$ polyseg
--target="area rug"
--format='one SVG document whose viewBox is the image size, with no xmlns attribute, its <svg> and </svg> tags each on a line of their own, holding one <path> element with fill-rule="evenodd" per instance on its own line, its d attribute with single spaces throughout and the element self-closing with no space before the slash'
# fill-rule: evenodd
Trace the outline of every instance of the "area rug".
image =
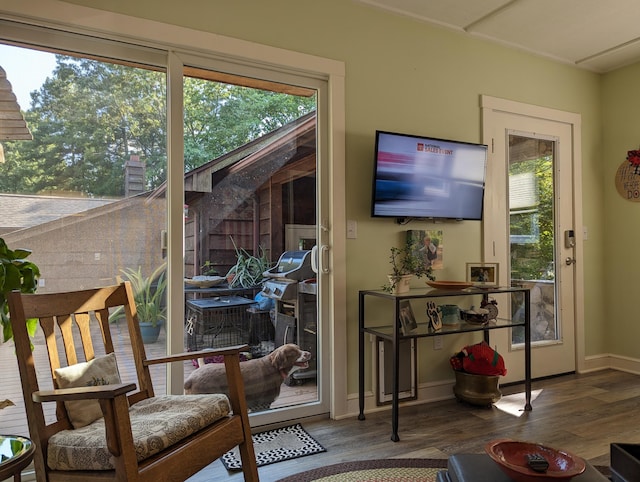
<svg viewBox="0 0 640 482">
<path fill-rule="evenodd" d="M 311 470 L 283 478 L 279 482 L 372 482 L 395 481 L 428 482 L 435 482 L 437 473 L 447 467 L 447 459 L 426 459 L 405 458 L 401 459 L 384 459 L 341 463 Z"/>
<path fill-rule="evenodd" d="M 418 482 L 436 482 L 437 473 L 447 468 L 447 459 L 429 459 L 402 458 L 398 459 L 385 459 L 339 463 L 295 474 L 279 480 L 276 482 Z M 610 477 L 610 468 L 603 466 L 594 466 L 597 470 L 605 476 Z"/>
<path fill-rule="evenodd" d="M 252 435 L 253 443 L 258 467 L 282 461 L 301 457 L 327 451 L 326 449 L 307 433 L 300 424 L 296 424 L 289 426 L 263 432 Z M 222 462 L 228 470 L 241 470 L 242 466 L 238 448 L 237 447 L 223 455 Z"/>
</svg>

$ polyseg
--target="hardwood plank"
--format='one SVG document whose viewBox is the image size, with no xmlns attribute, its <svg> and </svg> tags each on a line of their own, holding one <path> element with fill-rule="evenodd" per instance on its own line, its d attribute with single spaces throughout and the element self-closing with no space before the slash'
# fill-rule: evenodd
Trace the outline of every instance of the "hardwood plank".
<svg viewBox="0 0 640 482">
<path fill-rule="evenodd" d="M 358 421 L 355 415 L 343 420 L 317 418 L 301 420 L 303 427 L 327 449 L 326 453 L 260 467 L 261 480 L 269 482 L 305 470 L 346 461 L 383 458 L 406 457 L 444 458 L 459 452 L 481 453 L 486 442 L 496 438 L 507 437 L 540 442 L 572 451 L 597 465 L 609 465 L 609 446 L 611 442 L 640 443 L 640 426 L 633 422 L 640 400 L 640 376 L 613 370 L 605 370 L 583 375 L 570 375 L 533 382 L 533 390 L 543 389 L 533 404 L 533 410 L 517 417 L 493 408 L 476 407 L 452 400 L 400 408 L 400 443 L 390 441 L 391 422 L 390 411 L 368 414 L 366 421 Z M 16 406 L 1 410 L 0 432 L 28 435 L 20 385 L 12 342 L 0 345 L 0 359 L 8 375 L 3 383 L 2 396 L 13 400 Z M 242 473 L 229 473 L 219 460 L 188 480 L 192 482 L 215 481 L 242 481 Z M 289 404 L 298 397 L 315 396 L 315 384 L 307 384 L 300 386 L 284 387 L 278 403 Z M 148 352 L 157 351 L 159 356 L 164 354 L 164 331 L 158 343 L 146 346 Z M 127 335 L 111 325 L 115 345 L 126 342 Z M 523 392 L 523 385 L 500 388 L 504 395 Z M 117 348 L 124 379 L 130 363 Z M 157 393 L 164 393 L 164 374 L 160 371 L 156 381 Z M 191 373 L 193 366 L 185 361 L 185 374 Z M 36 339 L 36 355 L 40 341 Z M 270 427 L 259 427 L 259 432 Z"/>
<path fill-rule="evenodd" d="M 304 427 L 328 452 L 260 467 L 259 472 L 262 482 L 268 482 L 306 470 L 347 461 L 384 458 L 403 458 L 410 457 L 445 458 L 456 453 L 483 453 L 486 442 L 503 437 L 539 442 L 572 451 L 596 465 L 609 465 L 609 451 L 611 442 L 640 443 L 640 426 L 633 422 L 640 400 L 640 376 L 613 370 L 606 370 L 584 375 L 570 375 L 534 382 L 533 390 L 543 389 L 533 404 L 533 411 L 514 416 L 495 408 L 477 407 L 451 400 L 400 408 L 399 429 L 400 441 L 395 443 L 390 440 L 391 428 L 390 411 L 367 414 L 365 421 L 359 421 L 356 416 L 341 420 L 331 420 L 319 418 L 300 420 Z M 192 482 L 242 481 L 242 473 L 229 473 L 219 460 L 188 480 Z M 521 392 L 525 387 L 517 385 L 502 388 L 503 395 Z"/>
</svg>

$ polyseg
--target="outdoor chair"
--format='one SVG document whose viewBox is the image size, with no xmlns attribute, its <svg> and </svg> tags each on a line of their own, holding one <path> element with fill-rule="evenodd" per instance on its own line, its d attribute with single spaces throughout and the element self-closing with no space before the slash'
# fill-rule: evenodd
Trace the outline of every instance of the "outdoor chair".
<svg viewBox="0 0 640 482">
<path fill-rule="evenodd" d="M 64 293 L 32 294 L 10 293 L 8 301 L 30 435 L 36 446 L 34 461 L 37 481 L 183 481 L 239 444 L 245 481 L 259 481 L 239 363 L 239 355 L 246 345 L 205 352 L 207 356 L 223 355 L 230 389 L 230 395 L 154 395 L 150 370 L 152 365 L 189 360 L 205 354 L 190 352 L 147 360 L 138 324 L 133 292 L 128 281 L 115 286 Z M 124 353 L 114 353 L 114 337 L 108 320 L 110 310 L 124 306 L 127 328 L 120 338 L 130 340 L 136 370 L 127 370 L 129 364 L 117 363 L 116 356 L 125 357 Z M 47 346 L 31 346 L 26 320 L 37 318 Z M 41 357 L 33 352 L 47 348 L 49 366 L 37 367 L 36 363 Z M 53 389 L 40 390 L 38 378 L 51 376 Z M 51 420 L 53 410 L 43 409 L 48 402 L 56 403 L 55 420 Z M 124 378 L 136 379 L 136 383 L 120 383 L 119 365 Z"/>
</svg>

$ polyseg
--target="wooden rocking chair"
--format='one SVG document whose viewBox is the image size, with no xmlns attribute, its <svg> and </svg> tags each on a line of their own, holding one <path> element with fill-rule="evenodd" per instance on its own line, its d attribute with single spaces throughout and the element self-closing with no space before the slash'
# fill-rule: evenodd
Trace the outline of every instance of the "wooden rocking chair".
<svg viewBox="0 0 640 482">
<path fill-rule="evenodd" d="M 30 434 L 36 446 L 34 461 L 38 481 L 183 481 L 239 444 L 245 481 L 259 481 L 239 363 L 239 354 L 246 346 L 207 351 L 205 356 L 223 355 L 230 389 L 228 398 L 224 395 L 154 395 L 150 370 L 152 365 L 193 359 L 206 353 L 194 352 L 167 356 L 159 359 L 147 359 L 138 323 L 133 294 L 129 281 L 116 286 L 72 292 L 44 294 L 22 294 L 14 291 L 8 296 L 10 314 Z M 123 305 L 135 364 L 135 374 L 125 374 L 136 379 L 136 383 L 120 383 L 113 340 L 108 319 L 109 310 Z M 25 320 L 37 318 L 45 337 L 49 365 L 38 370 Z M 52 378 L 54 390 L 40 390 L 37 377 L 49 373 Z M 45 402 L 56 402 L 56 421 L 45 421 Z M 92 339 L 92 331 L 101 335 Z M 97 322 L 99 329 L 90 330 Z M 63 353 L 66 363 L 60 364 Z"/>
</svg>

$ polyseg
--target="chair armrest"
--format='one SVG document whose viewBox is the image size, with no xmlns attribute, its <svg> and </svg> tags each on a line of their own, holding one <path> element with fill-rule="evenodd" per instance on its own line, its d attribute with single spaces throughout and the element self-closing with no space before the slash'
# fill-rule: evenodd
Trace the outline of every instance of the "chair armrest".
<svg viewBox="0 0 640 482">
<path fill-rule="evenodd" d="M 79 400 L 92 399 L 112 399 L 116 397 L 127 393 L 136 389 L 136 385 L 131 382 L 126 384 L 116 384 L 96 386 L 59 389 L 38 391 L 32 394 L 33 401 L 41 403 L 43 402 Z"/>
<path fill-rule="evenodd" d="M 179 353 L 156 358 L 144 360 L 144 364 L 148 366 L 158 364 L 175 362 L 219 355 L 238 355 L 242 352 L 248 350 L 248 345 L 240 345 L 217 349 L 208 349 L 196 351 Z"/>
</svg>

